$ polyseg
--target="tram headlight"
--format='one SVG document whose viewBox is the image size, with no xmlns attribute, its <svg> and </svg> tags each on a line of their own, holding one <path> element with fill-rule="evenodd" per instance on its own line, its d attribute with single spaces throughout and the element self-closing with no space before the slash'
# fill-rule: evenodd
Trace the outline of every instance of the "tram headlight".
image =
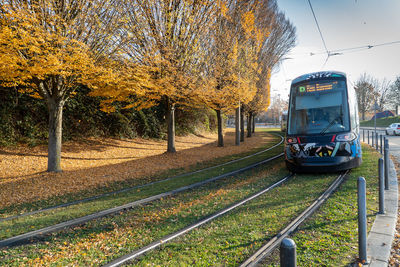
<svg viewBox="0 0 400 267">
<path fill-rule="evenodd" d="M 353 133 L 347 133 L 345 134 L 340 134 L 336 136 L 336 141 L 352 141 L 358 137 Z"/>
<path fill-rule="evenodd" d="M 289 144 L 294 144 L 298 143 L 297 138 L 295 137 L 287 137 L 286 139 L 286 143 Z"/>
</svg>

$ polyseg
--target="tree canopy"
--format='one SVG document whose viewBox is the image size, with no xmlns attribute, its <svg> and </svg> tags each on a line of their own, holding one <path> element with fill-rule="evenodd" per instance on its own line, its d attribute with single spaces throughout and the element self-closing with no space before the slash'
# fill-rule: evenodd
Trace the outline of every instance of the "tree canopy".
<svg viewBox="0 0 400 267">
<path fill-rule="evenodd" d="M 283 14 L 279 12 L 275 0 L 255 0 L 249 1 L 213 0 L 104 0 L 0 0 L 0 84 L 6 87 L 17 87 L 21 91 L 46 101 L 49 113 L 49 171 L 60 171 L 62 124 L 62 112 L 65 103 L 80 85 L 91 89 L 91 95 L 102 97 L 102 111 L 115 112 L 115 103 L 122 103 L 122 107 L 140 109 L 163 104 L 168 125 L 168 151 L 174 152 L 174 111 L 176 106 L 207 106 L 223 113 L 246 103 L 248 111 L 257 113 L 269 104 L 269 81 L 272 70 L 295 43 L 295 30 Z"/>
</svg>

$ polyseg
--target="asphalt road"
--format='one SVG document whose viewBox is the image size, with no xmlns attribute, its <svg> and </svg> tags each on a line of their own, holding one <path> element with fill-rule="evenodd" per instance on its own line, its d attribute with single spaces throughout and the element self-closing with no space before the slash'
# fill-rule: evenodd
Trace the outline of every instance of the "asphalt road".
<svg viewBox="0 0 400 267">
<path fill-rule="evenodd" d="M 395 157 L 396 157 L 397 161 L 400 162 L 400 136 L 387 136 L 387 138 L 389 141 L 389 149 L 391 154 Z"/>
<path fill-rule="evenodd" d="M 386 135 L 386 137 L 389 141 L 389 149 L 391 154 L 395 157 L 396 157 L 397 161 L 400 162 L 400 136 L 396 136 L 390 135 L 391 136 Z M 384 128 L 377 128 L 378 135 L 379 134 L 385 134 Z M 364 131 L 370 130 L 370 132 L 372 132 L 374 128 L 370 127 L 360 128 L 366 130 Z M 366 133 L 365 131 L 365 135 L 366 137 Z"/>
</svg>

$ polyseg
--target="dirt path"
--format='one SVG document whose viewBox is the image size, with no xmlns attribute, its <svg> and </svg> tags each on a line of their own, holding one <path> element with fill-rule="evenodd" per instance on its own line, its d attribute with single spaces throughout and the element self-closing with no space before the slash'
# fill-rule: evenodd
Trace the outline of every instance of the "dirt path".
<svg viewBox="0 0 400 267">
<path fill-rule="evenodd" d="M 212 134 L 201 136 L 176 137 L 177 154 L 166 154 L 166 141 L 162 141 L 139 139 L 120 140 L 112 139 L 89 139 L 78 142 L 70 142 L 63 144 L 62 153 L 62 173 L 47 173 L 47 146 L 42 146 L 31 148 L 23 146 L 15 148 L 0 148 L 0 207 L 36 200 L 102 186 L 115 182 L 144 177 L 156 174 L 168 169 L 186 167 L 206 160 L 247 151 L 266 144 L 272 140 L 272 136 L 264 132 L 259 132 L 251 138 L 247 138 L 239 147 L 234 145 L 234 136 L 232 130 L 228 129 L 225 135 L 225 148 L 216 147 L 216 135 Z"/>
</svg>

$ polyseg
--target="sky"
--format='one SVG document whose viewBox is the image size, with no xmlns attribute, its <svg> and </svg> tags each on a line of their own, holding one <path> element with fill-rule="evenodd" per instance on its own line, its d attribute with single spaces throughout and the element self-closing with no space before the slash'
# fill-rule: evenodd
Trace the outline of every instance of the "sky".
<svg viewBox="0 0 400 267">
<path fill-rule="evenodd" d="M 296 28 L 297 38 L 296 45 L 281 63 L 271 77 L 272 98 L 278 96 L 282 99 L 287 99 L 291 80 L 306 73 L 324 70 L 338 70 L 346 73 L 351 85 L 356 82 L 362 73 L 366 73 L 382 81 L 384 79 L 394 81 L 400 75 L 400 0 L 310 0 L 313 8 L 328 51 L 332 51 L 356 47 L 381 44 L 398 41 L 399 43 L 390 45 L 379 46 L 357 51 L 347 51 L 340 55 L 331 56 L 324 66 L 327 55 L 309 4 L 307 0 L 277 0 L 280 9 Z M 320 53 L 311 57 L 310 53 Z"/>
</svg>

